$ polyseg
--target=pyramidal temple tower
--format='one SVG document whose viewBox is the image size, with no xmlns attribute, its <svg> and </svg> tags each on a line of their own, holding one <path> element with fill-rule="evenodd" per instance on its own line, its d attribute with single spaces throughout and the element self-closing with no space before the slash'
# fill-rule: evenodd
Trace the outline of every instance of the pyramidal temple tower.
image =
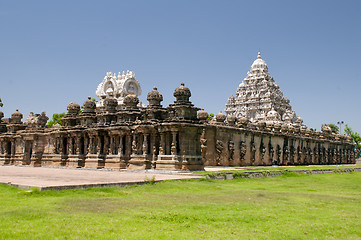
<svg viewBox="0 0 361 240">
<path fill-rule="evenodd" d="M 231 95 L 228 99 L 225 111 L 228 115 L 232 115 L 238 118 L 245 117 L 254 122 L 256 121 L 279 122 L 301 125 L 303 121 L 301 117 L 297 116 L 291 107 L 290 102 L 283 94 L 279 87 L 268 72 L 268 67 L 265 61 L 261 57 L 260 51 L 258 53 L 257 59 L 253 63 L 250 70 L 247 74 L 246 78 L 241 82 L 236 92 L 235 96 Z"/>
</svg>

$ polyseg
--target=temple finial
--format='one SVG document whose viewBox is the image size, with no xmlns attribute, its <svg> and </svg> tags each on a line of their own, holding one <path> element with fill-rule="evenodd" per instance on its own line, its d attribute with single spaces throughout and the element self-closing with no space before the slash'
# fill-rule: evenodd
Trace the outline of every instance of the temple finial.
<svg viewBox="0 0 361 240">
<path fill-rule="evenodd" d="M 261 55 L 259 50 L 257 58 L 260 59 L 261 59 Z"/>
</svg>

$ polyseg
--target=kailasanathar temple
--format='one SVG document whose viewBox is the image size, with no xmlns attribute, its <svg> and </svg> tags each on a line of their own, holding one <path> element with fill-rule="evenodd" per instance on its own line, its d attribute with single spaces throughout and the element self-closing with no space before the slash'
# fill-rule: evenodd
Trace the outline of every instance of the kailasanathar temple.
<svg viewBox="0 0 361 240">
<path fill-rule="evenodd" d="M 347 164 L 355 163 L 354 145 L 349 137 L 333 133 L 328 125 L 323 125 L 320 131 L 314 131 L 303 124 L 303 119 L 297 115 L 273 78 L 268 72 L 268 66 L 259 53 L 250 70 L 237 89 L 235 95 L 230 96 L 226 104 L 225 113 L 220 112 L 213 118 L 205 111 L 193 105 L 190 100 L 191 92 L 182 82 L 174 91 L 175 102 L 166 107 L 162 107 L 163 95 L 155 88 L 147 94 L 147 105 L 138 100 L 142 92 L 140 84 L 132 71 L 115 74 L 108 72 L 96 90 L 99 101 L 95 102 L 89 97 L 81 106 L 73 101 L 67 107 L 67 113 L 62 120 L 62 125 L 56 124 L 49 128 L 46 125 L 48 118 L 45 113 L 32 114 L 23 122 L 23 116 L 17 109 L 7 121 L 2 121 L 4 114 L 0 111 L 0 165 L 57 166 L 95 168 L 124 169 L 194 170 L 203 170 L 205 166 L 240 166 L 332 164 Z"/>
</svg>

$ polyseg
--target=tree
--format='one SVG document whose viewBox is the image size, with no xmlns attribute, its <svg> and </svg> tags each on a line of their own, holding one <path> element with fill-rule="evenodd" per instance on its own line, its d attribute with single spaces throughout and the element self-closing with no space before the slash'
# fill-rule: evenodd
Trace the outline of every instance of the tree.
<svg viewBox="0 0 361 240">
<path fill-rule="evenodd" d="M 3 104 L 1 98 L 0 99 L 0 107 L 3 107 Z"/>
<path fill-rule="evenodd" d="M 53 125 L 58 124 L 62 125 L 62 123 L 61 119 L 67 114 L 63 113 L 59 113 L 61 114 L 54 113 L 56 114 L 53 114 L 52 120 L 49 121 L 47 125 L 48 128 L 52 127 Z"/>
<path fill-rule="evenodd" d="M 357 152 L 357 157 L 360 157 L 361 155 L 361 138 L 359 133 L 355 132 L 346 124 L 345 125 L 345 130 L 344 130 L 346 135 L 350 137 L 351 137 L 353 143 L 355 143 L 356 147 L 355 145 L 356 149 L 355 149 Z"/>
<path fill-rule="evenodd" d="M 330 127 L 332 131 L 332 133 L 338 134 L 339 132 L 339 127 L 334 124 L 325 124 Z"/>
<path fill-rule="evenodd" d="M 212 113 L 210 113 L 208 117 L 208 120 L 212 120 L 214 118 L 214 114 Z"/>
</svg>

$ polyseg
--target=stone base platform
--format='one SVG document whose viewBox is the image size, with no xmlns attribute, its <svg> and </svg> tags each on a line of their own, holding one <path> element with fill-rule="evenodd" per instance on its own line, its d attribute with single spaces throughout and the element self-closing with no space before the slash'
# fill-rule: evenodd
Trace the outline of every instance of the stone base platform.
<svg viewBox="0 0 361 240">
<path fill-rule="evenodd" d="M 201 178 L 203 177 L 191 175 L 190 173 L 174 172 L 170 171 L 148 170 L 137 171 L 133 170 L 100 170 L 81 168 L 61 168 L 41 167 L 41 168 L 29 166 L 0 166 L 0 184 L 6 184 L 20 188 L 28 188 L 35 187 L 41 190 L 52 190 L 73 189 L 97 187 L 124 186 L 139 184 L 144 184 L 154 177 L 154 181 L 189 179 L 194 179 Z"/>
</svg>

